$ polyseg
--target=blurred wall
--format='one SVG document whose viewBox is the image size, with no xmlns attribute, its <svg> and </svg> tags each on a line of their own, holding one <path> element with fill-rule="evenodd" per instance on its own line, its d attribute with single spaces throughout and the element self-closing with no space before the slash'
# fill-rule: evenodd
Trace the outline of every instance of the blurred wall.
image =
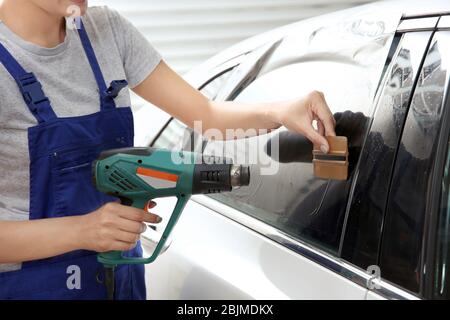
<svg viewBox="0 0 450 320">
<path fill-rule="evenodd" d="M 90 0 L 90 5 L 107 5 L 116 9 L 130 20 L 147 36 L 149 40 L 162 54 L 167 62 L 177 71 L 182 74 L 194 66 L 233 44 L 251 36 L 271 29 L 310 17 L 365 3 L 372 2 L 371 0 L 226 0 L 222 1 L 212 0 Z"/>
</svg>

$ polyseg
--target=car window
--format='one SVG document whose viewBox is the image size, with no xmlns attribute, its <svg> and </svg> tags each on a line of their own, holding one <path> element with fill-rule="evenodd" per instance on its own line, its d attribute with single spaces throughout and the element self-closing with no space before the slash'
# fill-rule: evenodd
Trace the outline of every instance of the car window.
<svg viewBox="0 0 450 320">
<path fill-rule="evenodd" d="M 304 241 L 333 254 L 338 254 L 346 209 L 347 199 L 360 152 L 373 111 L 373 101 L 394 36 L 393 28 L 373 17 L 349 19 L 335 24 L 310 29 L 310 33 L 289 35 L 283 40 L 255 78 L 247 87 L 238 89 L 239 95 L 233 99 L 240 102 L 267 102 L 298 98 L 316 89 L 326 93 L 326 98 L 337 121 L 337 135 L 346 135 L 349 140 L 350 177 L 348 181 L 329 181 L 314 178 L 311 159 L 312 147 L 301 135 L 288 132 L 283 128 L 272 133 L 243 140 L 221 142 L 216 140 L 206 146 L 205 153 L 222 154 L 229 158 L 251 160 L 250 150 L 266 150 L 258 153 L 257 163 L 251 163 L 251 177 L 250 186 L 228 194 L 210 195 L 212 197 L 233 207 L 278 229 L 296 239 Z M 267 168 L 269 163 L 275 163 L 278 169 L 275 175 L 263 175 L 262 170 Z M 279 143 L 279 159 L 271 158 L 273 141 Z"/>
<path fill-rule="evenodd" d="M 337 253 L 345 212 L 346 197 L 350 183 L 317 179 L 313 176 L 312 155 L 312 145 L 302 136 L 288 132 L 284 127 L 270 134 L 243 140 L 209 143 L 205 149 L 206 154 L 221 154 L 236 159 L 250 159 L 250 150 L 266 149 L 277 139 L 280 147 L 278 160 L 272 159 L 269 152 L 258 152 L 258 163 L 251 163 L 251 181 L 249 188 L 242 188 L 230 194 L 219 194 L 212 197 L 267 223 L 298 239 L 305 240 L 325 250 Z M 315 61 L 313 62 L 292 64 L 262 75 L 243 91 L 235 100 L 241 102 L 265 102 L 282 100 L 300 97 L 315 89 L 325 92 L 329 104 L 332 108 L 338 123 L 337 131 L 341 134 L 355 132 L 351 138 L 352 167 L 350 171 L 354 168 L 372 110 L 371 93 L 372 88 L 365 71 L 358 67 L 333 61 Z M 278 168 L 275 175 L 262 175 L 261 170 L 268 167 L 272 160 Z M 229 150 L 239 150 L 237 156 L 232 154 Z"/>
<path fill-rule="evenodd" d="M 337 133 L 348 136 L 350 144 L 350 179 L 346 181 L 332 181 L 317 179 L 313 176 L 312 155 L 312 144 L 301 135 L 288 132 L 284 127 L 269 134 L 245 139 L 226 141 L 209 141 L 204 148 L 204 154 L 225 156 L 233 159 L 235 163 L 250 164 L 251 176 L 250 186 L 236 190 L 228 194 L 210 195 L 215 199 L 237 209 L 278 229 L 294 238 L 308 242 L 326 251 L 337 254 L 346 210 L 347 197 L 359 155 L 373 110 L 373 101 L 394 36 L 393 27 L 385 24 L 375 16 L 340 22 L 336 25 L 324 26 L 312 26 L 304 33 L 295 32 L 285 37 L 281 43 L 271 47 L 273 52 L 263 58 L 263 64 L 253 64 L 259 69 L 248 76 L 244 74 L 237 90 L 229 90 L 230 82 L 224 90 L 233 94 L 218 94 L 219 98 L 241 102 L 267 102 L 298 98 L 314 90 L 325 92 L 327 100 L 338 122 Z M 260 174 L 263 170 L 270 171 L 271 164 L 278 168 L 275 175 Z M 256 162 L 252 162 L 250 150 L 258 150 Z M 279 157 L 274 156 L 273 147 L 279 142 Z M 186 139 L 181 142 L 183 149 L 190 144 Z M 154 146 L 163 147 L 167 144 L 157 142 Z M 241 64 L 247 68 L 251 62 Z M 239 74 L 239 67 L 232 73 Z"/>
<path fill-rule="evenodd" d="M 424 253 L 422 249 L 424 243 L 426 215 L 430 212 L 429 207 L 429 197 L 430 191 L 434 186 L 431 178 L 435 169 L 436 154 L 441 127 L 444 98 L 444 93 L 448 82 L 449 74 L 448 65 L 450 61 L 448 48 L 450 43 L 450 32 L 437 32 L 431 42 L 414 92 L 406 121 L 404 126 L 402 138 L 397 153 L 396 162 L 390 188 L 381 248 L 380 267 L 382 277 L 415 293 L 421 293 L 421 280 L 425 271 L 426 262 L 422 258 Z"/>
</svg>

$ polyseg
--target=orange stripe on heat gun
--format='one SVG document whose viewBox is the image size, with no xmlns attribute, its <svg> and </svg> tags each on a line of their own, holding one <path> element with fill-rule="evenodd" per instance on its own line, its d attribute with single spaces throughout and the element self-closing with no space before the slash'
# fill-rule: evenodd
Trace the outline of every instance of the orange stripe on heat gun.
<svg viewBox="0 0 450 320">
<path fill-rule="evenodd" d="M 137 174 L 138 174 L 155 178 L 176 182 L 178 181 L 178 175 L 172 174 L 166 172 L 154 170 L 146 168 L 138 167 L 137 170 Z"/>
</svg>

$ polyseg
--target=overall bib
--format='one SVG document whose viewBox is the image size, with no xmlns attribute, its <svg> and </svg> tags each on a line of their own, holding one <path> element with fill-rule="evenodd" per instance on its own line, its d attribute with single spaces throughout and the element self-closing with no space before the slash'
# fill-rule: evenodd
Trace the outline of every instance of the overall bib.
<svg viewBox="0 0 450 320">
<path fill-rule="evenodd" d="M 16 82 L 30 111 L 38 121 L 38 125 L 28 129 L 28 138 L 30 162 L 30 203 L 29 208 L 30 220 L 82 215 L 94 211 L 106 203 L 117 199 L 98 192 L 93 185 L 91 175 L 91 165 L 101 152 L 108 149 L 128 147 L 133 146 L 134 130 L 131 108 L 116 108 L 114 100 L 120 90 L 126 85 L 126 81 L 113 81 L 108 89 L 85 28 L 81 23 L 79 35 L 98 87 L 100 95 L 100 111 L 94 114 L 78 117 L 58 118 L 52 108 L 49 100 L 45 95 L 39 82 L 33 74 L 26 72 L 1 43 L 0 46 L 0 61 Z M 95 252 L 79 250 L 51 258 L 22 263 L 22 270 L 0 273 L 0 299 L 107 299 L 106 287 L 103 283 L 104 274 L 102 265 L 97 262 Z M 115 299 L 145 299 L 146 295 L 143 265 L 121 265 L 116 268 Z M 136 248 L 126 253 L 130 256 L 142 256 L 142 249 L 139 243 Z"/>
</svg>

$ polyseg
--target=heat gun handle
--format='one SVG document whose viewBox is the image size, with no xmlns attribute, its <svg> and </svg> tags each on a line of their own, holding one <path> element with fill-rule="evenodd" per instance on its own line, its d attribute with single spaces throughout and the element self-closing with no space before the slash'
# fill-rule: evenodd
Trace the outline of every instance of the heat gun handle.
<svg viewBox="0 0 450 320">
<path fill-rule="evenodd" d="M 102 253 L 97 254 L 97 261 L 102 264 L 109 267 L 114 267 L 118 265 L 125 264 L 148 264 L 153 262 L 158 257 L 178 220 L 181 214 L 190 198 L 190 197 L 185 195 L 181 195 L 177 197 L 177 202 L 173 211 L 166 226 L 160 239 L 154 251 L 151 256 L 147 258 L 127 257 L 123 256 L 123 252 L 119 251 L 113 251 Z M 134 201 L 133 206 L 141 209 L 145 207 L 149 200 L 141 201 Z"/>
</svg>

